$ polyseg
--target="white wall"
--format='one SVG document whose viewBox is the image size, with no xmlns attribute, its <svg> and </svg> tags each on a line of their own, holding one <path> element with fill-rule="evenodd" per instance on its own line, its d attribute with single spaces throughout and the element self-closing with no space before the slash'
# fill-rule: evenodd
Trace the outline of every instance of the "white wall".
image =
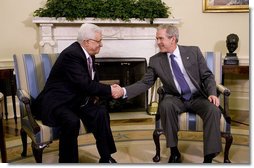
<svg viewBox="0 0 254 168">
<path fill-rule="evenodd" d="M 38 53 L 38 45 L 36 44 L 37 38 L 37 34 L 38 30 L 36 26 L 32 23 L 33 11 L 42 6 L 43 1 L 37 0 L 24 0 L 20 1 L 14 0 L 1 0 L 0 11 L 0 18 L 1 22 L 0 31 L 1 35 L 0 46 L 0 55 L 1 53 L 0 61 L 7 60 L 12 60 L 12 56 L 15 52 L 16 54 L 27 53 Z"/>
<path fill-rule="evenodd" d="M 172 7 L 172 13 L 175 18 L 181 18 L 182 23 L 180 26 L 180 44 L 192 45 L 196 45 L 200 46 L 201 50 L 207 51 L 210 50 L 223 52 L 224 55 L 227 51 L 225 44 L 226 36 L 231 33 L 237 33 L 240 39 L 239 46 L 237 50 L 239 58 L 249 59 L 249 13 L 202 13 L 202 0 L 164 0 L 165 3 Z M 35 24 L 32 23 L 33 12 L 37 9 L 45 4 L 47 0 L 24 0 L 20 1 L 14 0 L 1 0 L 0 11 L 0 18 L 1 22 L 0 31 L 1 35 L 0 48 L 0 61 L 12 60 L 12 56 L 15 52 L 16 54 L 29 53 L 38 53 L 39 51 L 37 40 L 38 28 Z"/>
<path fill-rule="evenodd" d="M 234 33 L 238 35 L 240 39 L 238 48 L 236 51 L 238 54 L 239 58 L 249 58 L 249 13 L 202 13 L 202 0 L 164 0 L 170 6 L 172 6 L 172 12 L 175 18 L 181 18 L 182 24 L 180 27 L 180 44 L 192 45 L 196 45 L 200 46 L 201 50 L 206 51 L 219 51 L 226 55 L 227 49 L 225 44 L 226 36 L 231 33 Z"/>
</svg>

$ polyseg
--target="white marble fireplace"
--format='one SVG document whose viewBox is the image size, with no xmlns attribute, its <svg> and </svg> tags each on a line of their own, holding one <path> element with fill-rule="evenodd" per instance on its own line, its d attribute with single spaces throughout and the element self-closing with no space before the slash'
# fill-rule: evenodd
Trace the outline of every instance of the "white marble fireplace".
<svg viewBox="0 0 254 168">
<path fill-rule="evenodd" d="M 60 53 L 63 49 L 76 40 L 77 32 L 79 28 L 82 23 L 94 23 L 103 28 L 103 46 L 100 52 L 96 57 L 144 57 L 148 60 L 150 56 L 151 56 L 157 52 L 155 37 L 156 27 L 160 24 L 164 24 L 168 23 L 173 24 L 179 24 L 180 20 L 178 19 L 155 19 L 152 25 L 149 20 L 142 21 L 134 19 L 131 19 L 128 23 L 120 20 L 104 20 L 91 18 L 87 18 L 84 20 L 68 21 L 64 18 L 60 18 L 56 19 L 52 18 L 47 18 L 35 17 L 32 22 L 39 26 L 39 37 L 40 53 Z"/>
<path fill-rule="evenodd" d="M 104 58 L 108 57 L 119 58 L 145 58 L 147 63 L 148 63 L 150 57 L 155 54 L 158 50 L 156 44 L 155 36 L 156 32 L 156 27 L 160 24 L 179 24 L 181 20 L 177 19 L 162 19 L 162 18 L 153 20 L 155 21 L 151 25 L 149 20 L 142 21 L 134 19 L 131 19 L 128 23 L 120 20 L 104 20 L 91 18 L 87 18 L 84 20 L 68 21 L 64 18 L 60 18 L 56 19 L 52 18 L 45 18 L 35 17 L 32 22 L 39 26 L 39 38 L 40 53 L 59 53 L 69 45 L 75 41 L 76 41 L 77 35 L 78 30 L 82 23 L 93 23 L 99 26 L 103 29 L 103 46 L 100 52 L 95 58 Z M 151 90 L 149 90 L 148 95 L 148 100 L 145 100 L 145 104 L 151 101 Z M 157 98 L 154 96 L 153 100 Z"/>
</svg>

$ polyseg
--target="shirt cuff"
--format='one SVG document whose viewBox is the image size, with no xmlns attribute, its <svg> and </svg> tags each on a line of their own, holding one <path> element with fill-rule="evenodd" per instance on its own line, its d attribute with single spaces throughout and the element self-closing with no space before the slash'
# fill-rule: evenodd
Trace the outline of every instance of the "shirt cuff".
<svg viewBox="0 0 254 168">
<path fill-rule="evenodd" d="M 124 93 L 122 98 L 124 99 L 128 97 L 127 94 L 126 88 L 123 87 L 122 90 L 123 88 Z"/>
</svg>

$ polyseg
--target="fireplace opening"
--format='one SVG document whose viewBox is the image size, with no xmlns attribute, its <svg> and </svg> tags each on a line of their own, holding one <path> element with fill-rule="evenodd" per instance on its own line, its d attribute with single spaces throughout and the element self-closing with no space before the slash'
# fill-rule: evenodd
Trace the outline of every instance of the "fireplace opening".
<svg viewBox="0 0 254 168">
<path fill-rule="evenodd" d="M 144 58 L 96 58 L 95 61 L 96 69 L 99 75 L 99 79 L 101 83 L 112 84 L 116 83 L 123 87 L 126 86 L 130 85 L 136 82 L 142 78 L 146 71 L 147 66 L 146 59 Z M 140 95 L 129 100 L 124 99 L 120 98 L 115 100 L 116 99 L 102 99 L 102 103 L 106 105 L 108 109 L 109 112 L 134 112 L 147 111 L 147 103 L 148 99 L 147 92 L 141 94 Z"/>
</svg>

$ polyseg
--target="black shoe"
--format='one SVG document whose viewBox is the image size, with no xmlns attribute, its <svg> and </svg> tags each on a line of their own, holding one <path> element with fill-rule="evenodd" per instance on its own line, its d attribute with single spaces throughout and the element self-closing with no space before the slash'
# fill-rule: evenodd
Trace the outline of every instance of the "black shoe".
<svg viewBox="0 0 254 168">
<path fill-rule="evenodd" d="M 177 155 L 171 155 L 168 161 L 168 163 L 181 163 L 181 161 L 182 163 L 181 154 Z"/>
<path fill-rule="evenodd" d="M 217 156 L 217 154 L 213 153 L 212 154 L 206 155 L 204 158 L 203 164 L 204 163 L 212 163 L 213 159 L 213 158 Z"/>
<path fill-rule="evenodd" d="M 99 161 L 99 163 L 117 163 L 115 159 L 111 157 L 108 159 L 101 158 Z"/>
</svg>

